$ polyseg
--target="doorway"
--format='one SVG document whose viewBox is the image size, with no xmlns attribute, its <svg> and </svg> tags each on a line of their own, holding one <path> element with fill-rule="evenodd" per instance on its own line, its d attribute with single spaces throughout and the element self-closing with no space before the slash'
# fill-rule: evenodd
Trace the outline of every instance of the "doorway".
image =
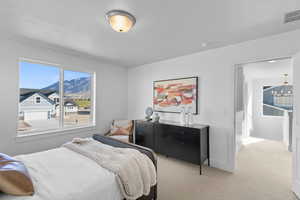
<svg viewBox="0 0 300 200">
<path fill-rule="evenodd" d="M 291 58 L 283 58 L 252 63 L 242 64 L 236 66 L 235 77 L 235 131 L 236 149 L 235 149 L 237 160 L 236 166 L 237 170 L 247 167 L 243 163 L 247 163 L 245 159 L 245 155 L 251 160 L 251 164 L 256 166 L 254 168 L 259 174 L 263 174 L 267 185 L 269 179 L 271 183 L 278 184 L 278 186 L 291 190 L 292 186 L 292 152 L 293 102 L 293 66 Z"/>
</svg>

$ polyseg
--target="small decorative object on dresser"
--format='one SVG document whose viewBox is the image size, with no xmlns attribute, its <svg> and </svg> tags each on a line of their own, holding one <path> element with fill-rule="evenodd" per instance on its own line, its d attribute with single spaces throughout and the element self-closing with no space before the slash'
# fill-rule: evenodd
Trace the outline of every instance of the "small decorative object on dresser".
<svg viewBox="0 0 300 200">
<path fill-rule="evenodd" d="M 146 117 L 145 117 L 147 121 L 150 121 L 151 119 L 152 114 L 153 116 L 153 109 L 151 107 L 147 107 L 145 111 Z"/>
<path fill-rule="evenodd" d="M 200 165 L 200 174 L 202 174 L 202 166 L 205 161 L 208 160 L 208 166 L 210 166 L 209 145 L 209 125 L 192 124 L 194 125 L 183 125 L 179 123 L 164 121 L 161 120 L 160 123 L 154 123 L 149 121 L 141 120 L 135 120 L 135 143 L 139 145 L 147 147 L 154 150 L 156 152 L 161 154 L 179 159 L 196 164 Z"/>
<path fill-rule="evenodd" d="M 187 119 L 186 120 L 188 125 L 192 125 L 193 123 L 193 118 L 192 109 L 193 108 L 189 107 L 188 106 L 186 115 Z"/>
<path fill-rule="evenodd" d="M 184 107 L 181 108 L 180 117 L 180 124 L 183 125 L 187 124 L 186 121 L 186 112 Z"/>
<path fill-rule="evenodd" d="M 154 118 L 154 122 L 159 122 L 160 118 L 159 114 L 157 113 L 155 113 Z"/>
</svg>

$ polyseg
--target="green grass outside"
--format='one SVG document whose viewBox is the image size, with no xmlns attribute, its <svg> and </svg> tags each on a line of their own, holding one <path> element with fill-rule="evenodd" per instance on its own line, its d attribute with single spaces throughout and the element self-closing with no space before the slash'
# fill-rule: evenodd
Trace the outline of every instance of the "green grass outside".
<svg viewBox="0 0 300 200">
<path fill-rule="evenodd" d="M 89 100 L 75 100 L 75 102 L 77 105 L 78 106 L 82 108 L 90 107 L 91 105 L 91 101 Z"/>
</svg>

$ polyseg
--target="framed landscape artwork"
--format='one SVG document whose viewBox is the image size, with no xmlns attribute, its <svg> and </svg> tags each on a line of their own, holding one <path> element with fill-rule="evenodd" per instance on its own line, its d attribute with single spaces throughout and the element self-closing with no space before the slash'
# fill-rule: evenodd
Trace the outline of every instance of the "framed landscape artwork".
<svg viewBox="0 0 300 200">
<path fill-rule="evenodd" d="M 153 107 L 156 112 L 161 112 L 180 113 L 182 110 L 184 108 L 194 114 L 198 114 L 198 77 L 191 77 L 187 78 L 174 79 L 166 80 L 154 81 L 153 86 Z"/>
</svg>

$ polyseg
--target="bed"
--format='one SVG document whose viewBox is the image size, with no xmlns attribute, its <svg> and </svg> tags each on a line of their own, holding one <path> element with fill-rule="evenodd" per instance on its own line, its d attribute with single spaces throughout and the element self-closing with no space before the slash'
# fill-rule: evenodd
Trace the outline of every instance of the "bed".
<svg viewBox="0 0 300 200">
<path fill-rule="evenodd" d="M 35 189 L 35 195 L 28 197 L 17 197 L 0 194 L 0 199 L 3 200 L 80 200 L 84 199 L 91 200 L 122 200 L 123 198 L 113 173 L 101 167 L 90 159 L 66 148 L 62 147 L 56 149 L 25 155 L 22 160 L 28 169 L 33 181 Z M 149 157 L 155 166 L 157 168 L 157 162 L 156 157 L 153 151 L 143 147 L 123 142 L 110 138 L 99 135 L 94 135 L 93 138 L 98 141 L 111 146 L 123 148 L 132 148 L 137 150 Z M 139 200 L 157 200 L 157 185 L 152 187 L 149 195 L 139 198 Z M 44 169 L 40 171 L 31 170 L 30 169 Z M 31 164 L 34 163 L 35 166 L 27 166 Z"/>
</svg>

